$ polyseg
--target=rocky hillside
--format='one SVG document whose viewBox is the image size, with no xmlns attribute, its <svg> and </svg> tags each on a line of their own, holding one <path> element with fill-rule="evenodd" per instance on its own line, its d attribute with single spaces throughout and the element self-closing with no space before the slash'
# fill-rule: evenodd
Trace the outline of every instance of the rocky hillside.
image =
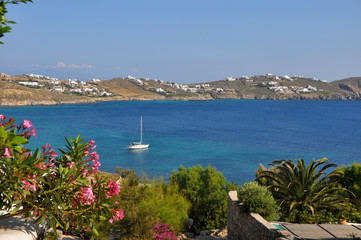
<svg viewBox="0 0 361 240">
<path fill-rule="evenodd" d="M 336 87 L 340 88 L 349 92 L 351 92 L 356 95 L 358 99 L 359 98 L 361 97 L 361 77 L 350 77 L 352 78 L 342 79 L 344 80 L 332 81 L 334 82 L 330 83 Z"/>
<path fill-rule="evenodd" d="M 37 105 L 50 105 L 65 104 L 88 103 L 92 103 L 97 101 L 88 97 L 79 96 L 54 92 L 42 89 L 36 89 L 23 86 L 6 81 L 0 81 L 0 105 L 7 106 L 14 106 Z"/>
<path fill-rule="evenodd" d="M 361 77 L 357 77 L 340 80 L 329 83 L 325 81 L 297 76 L 292 77 L 286 76 L 281 77 L 270 74 L 258 76 L 233 78 L 211 82 L 192 84 L 180 84 L 153 79 L 138 79 L 130 76 L 127 78 L 116 78 L 109 80 L 102 80 L 94 79 L 88 82 L 73 80 L 60 80 L 40 77 L 18 76 L 12 76 L 0 77 L 0 105 L 48 105 L 82 103 L 91 103 L 99 101 L 140 100 L 202 100 L 225 99 L 261 99 L 284 100 L 361 100 Z"/>
<path fill-rule="evenodd" d="M 315 79 L 300 77 L 290 77 L 286 76 L 282 77 L 271 75 L 258 76 L 237 78 L 231 78 L 224 80 L 199 84 L 192 84 L 191 87 L 195 87 L 202 91 L 211 95 L 215 99 L 263 99 L 286 100 L 344 100 L 359 99 L 359 95 L 358 95 L 346 88 L 341 88 L 337 85 Z"/>
</svg>

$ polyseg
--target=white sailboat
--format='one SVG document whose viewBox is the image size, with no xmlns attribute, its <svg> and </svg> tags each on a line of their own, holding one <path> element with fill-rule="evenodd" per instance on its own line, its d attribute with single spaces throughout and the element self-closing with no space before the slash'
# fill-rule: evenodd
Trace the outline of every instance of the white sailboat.
<svg viewBox="0 0 361 240">
<path fill-rule="evenodd" d="M 138 150 L 147 149 L 149 148 L 149 144 L 143 144 L 143 131 L 142 127 L 143 129 L 142 122 L 142 115 L 141 117 L 140 134 L 140 141 L 138 142 L 133 142 L 129 145 L 128 149 L 131 150 Z"/>
</svg>

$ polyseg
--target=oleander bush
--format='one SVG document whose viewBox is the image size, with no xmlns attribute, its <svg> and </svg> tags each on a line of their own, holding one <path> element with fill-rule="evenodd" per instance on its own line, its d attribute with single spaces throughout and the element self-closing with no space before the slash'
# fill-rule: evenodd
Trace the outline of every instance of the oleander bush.
<svg viewBox="0 0 361 240">
<path fill-rule="evenodd" d="M 259 185 L 256 181 L 246 183 L 241 187 L 239 188 L 238 193 L 238 197 L 241 204 L 241 209 L 246 212 L 252 212 L 260 214 L 264 218 L 268 221 L 278 220 L 278 209 L 277 204 L 272 195 L 270 191 L 264 186 Z"/>
<path fill-rule="evenodd" d="M 27 219 L 34 218 L 36 223 L 53 229 L 55 234 L 58 227 L 66 232 L 78 234 L 86 238 L 98 235 L 97 222 L 104 221 L 110 223 L 123 219 L 123 210 L 114 199 L 120 192 L 119 186 L 106 178 L 94 175 L 99 171 L 99 155 L 94 151 L 95 147 L 93 140 L 86 142 L 81 137 L 65 139 L 67 143 L 64 149 L 59 149 L 60 155 L 48 144 L 40 149 L 32 151 L 26 147 L 32 135 L 36 137 L 35 128 L 28 119 L 16 126 L 14 119 L 0 114 L 0 210 L 7 212 L 0 216 L 1 219 L 22 215 Z"/>
</svg>

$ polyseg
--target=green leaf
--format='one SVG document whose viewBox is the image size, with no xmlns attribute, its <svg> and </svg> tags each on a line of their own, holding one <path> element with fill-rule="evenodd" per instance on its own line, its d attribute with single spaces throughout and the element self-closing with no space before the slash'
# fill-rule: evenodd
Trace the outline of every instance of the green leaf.
<svg viewBox="0 0 361 240">
<path fill-rule="evenodd" d="M 13 138 L 11 142 L 14 144 L 22 144 L 27 142 L 27 139 L 24 138 L 20 136 L 17 136 Z"/>
<path fill-rule="evenodd" d="M 23 152 L 21 147 L 19 146 L 15 146 L 14 149 L 16 152 L 21 153 Z"/>
<path fill-rule="evenodd" d="M 30 165 L 34 164 L 37 160 L 36 158 L 30 158 L 26 160 L 21 163 L 23 165 Z"/>
</svg>

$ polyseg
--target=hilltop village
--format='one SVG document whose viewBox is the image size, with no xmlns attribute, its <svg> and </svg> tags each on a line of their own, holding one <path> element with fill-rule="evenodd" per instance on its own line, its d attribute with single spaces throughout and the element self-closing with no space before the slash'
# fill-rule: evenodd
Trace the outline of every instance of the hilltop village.
<svg viewBox="0 0 361 240">
<path fill-rule="evenodd" d="M 80 81 L 76 79 L 70 79 L 62 80 L 57 78 L 36 74 L 29 74 L 14 76 L 10 76 L 4 73 L 0 73 L 0 105 L 45 105 L 120 100 L 195 100 L 234 99 L 258 99 L 281 100 L 360 100 L 361 92 L 358 87 L 361 81 L 361 78 L 352 78 L 336 81 L 330 83 L 324 80 L 299 76 L 277 76 L 269 73 L 264 75 L 253 76 L 231 77 L 217 81 L 192 84 L 180 84 L 173 82 L 166 82 L 162 80 L 146 78 L 138 78 L 131 76 L 124 78 L 116 78 L 108 80 L 102 80 L 94 78 L 87 81 Z"/>
</svg>

